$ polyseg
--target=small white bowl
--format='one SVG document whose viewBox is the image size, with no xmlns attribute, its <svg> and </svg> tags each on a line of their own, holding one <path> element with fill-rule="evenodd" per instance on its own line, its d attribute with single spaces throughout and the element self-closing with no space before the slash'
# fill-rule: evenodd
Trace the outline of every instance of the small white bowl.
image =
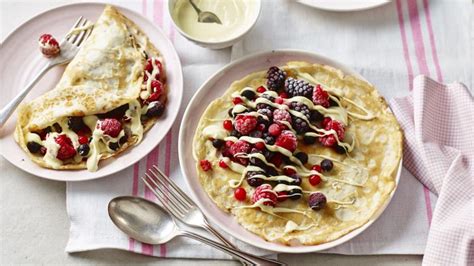
<svg viewBox="0 0 474 266">
<path fill-rule="evenodd" d="M 175 20 L 175 18 L 173 15 L 173 11 L 177 2 L 183 0 L 168 0 L 168 12 L 174 25 L 182 36 L 191 41 L 203 47 L 213 49 L 220 49 L 225 48 L 231 46 L 241 40 L 244 36 L 246 34 L 253 28 L 257 21 L 261 11 L 261 0 L 251 0 L 256 2 L 256 5 L 253 6 L 256 12 L 253 12 L 253 17 L 249 18 L 250 22 L 251 21 L 245 29 L 239 34 L 230 38 L 216 41 L 208 41 L 196 38 L 183 31 Z"/>
</svg>

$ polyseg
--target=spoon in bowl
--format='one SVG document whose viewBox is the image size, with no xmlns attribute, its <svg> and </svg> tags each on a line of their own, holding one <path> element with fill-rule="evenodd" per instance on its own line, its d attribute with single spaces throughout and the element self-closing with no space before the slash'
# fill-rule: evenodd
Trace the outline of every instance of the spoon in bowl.
<svg viewBox="0 0 474 266">
<path fill-rule="evenodd" d="M 189 0 L 189 2 L 193 8 L 194 8 L 198 15 L 198 22 L 205 23 L 215 23 L 222 24 L 222 23 L 216 14 L 212 12 L 208 11 L 203 11 L 197 7 L 197 5 L 191 0 Z"/>
<path fill-rule="evenodd" d="M 228 247 L 224 245 L 189 231 L 183 230 L 179 228 L 172 217 L 161 207 L 153 202 L 141 198 L 128 196 L 121 196 L 113 199 L 109 202 L 108 211 L 110 218 L 117 227 L 126 234 L 135 239 L 144 243 L 153 244 L 163 244 L 178 236 L 188 237 L 216 248 L 234 257 L 244 263 L 252 265 L 287 265 L 281 262 L 252 255 L 233 248 Z"/>
</svg>

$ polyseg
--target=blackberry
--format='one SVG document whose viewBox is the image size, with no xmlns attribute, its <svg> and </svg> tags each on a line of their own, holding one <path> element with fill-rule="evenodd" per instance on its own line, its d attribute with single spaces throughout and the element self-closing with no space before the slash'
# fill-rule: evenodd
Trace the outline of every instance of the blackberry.
<svg viewBox="0 0 474 266">
<path fill-rule="evenodd" d="M 290 77 L 286 80 L 285 85 L 285 90 L 291 97 L 296 96 L 302 96 L 312 100 L 312 96 L 314 87 L 308 83 L 303 80 L 298 80 Z"/>
<path fill-rule="evenodd" d="M 269 145 L 273 145 L 275 142 L 275 138 L 269 134 L 268 133 L 264 133 L 262 138 L 264 139 L 265 143 Z"/>
<path fill-rule="evenodd" d="M 309 130 L 309 126 L 307 122 L 301 118 L 293 116 L 292 122 L 293 121 L 292 125 L 295 130 L 298 133 L 296 134 L 301 134 L 305 133 Z"/>
<path fill-rule="evenodd" d="M 308 161 L 308 155 L 304 152 L 299 152 L 294 155 L 294 156 L 300 160 L 302 164 L 306 164 Z"/>
<path fill-rule="evenodd" d="M 126 112 L 129 108 L 129 104 L 125 104 L 123 105 L 118 107 L 104 114 L 97 115 L 101 118 L 113 118 L 120 119 L 124 116 Z"/>
<path fill-rule="evenodd" d="M 261 138 L 263 134 L 261 131 L 257 130 L 253 131 L 249 134 L 250 137 L 257 138 Z"/>
<path fill-rule="evenodd" d="M 333 148 L 334 149 L 336 153 L 340 154 L 344 154 L 346 153 L 346 149 L 342 146 L 338 145 L 334 145 Z"/>
<path fill-rule="evenodd" d="M 317 122 L 322 121 L 324 117 L 321 113 L 316 110 L 312 110 L 314 111 L 311 111 L 310 120 L 312 122 Z"/>
<path fill-rule="evenodd" d="M 220 149 L 225 143 L 225 141 L 220 139 L 214 139 L 213 141 L 212 139 L 212 144 L 216 149 Z"/>
<path fill-rule="evenodd" d="M 266 99 L 272 102 L 276 101 L 275 100 L 275 98 L 269 94 L 267 93 L 265 93 L 261 95 L 261 97 Z"/>
<path fill-rule="evenodd" d="M 68 121 L 68 125 L 70 129 L 76 132 L 78 132 L 86 126 L 83 121 L 82 117 L 78 117 L 74 116 L 73 117 L 69 117 Z"/>
<path fill-rule="evenodd" d="M 115 142 L 110 142 L 108 146 L 110 149 L 115 151 L 116 150 L 119 148 L 119 143 Z M 88 144 L 83 144 L 86 145 Z"/>
<path fill-rule="evenodd" d="M 265 173 L 258 171 L 250 171 L 246 173 L 246 176 L 248 184 L 253 187 L 257 187 L 263 184 L 264 180 L 261 178 L 254 178 L 253 176 L 258 174 L 260 175 Z"/>
<path fill-rule="evenodd" d="M 256 111 L 260 114 L 267 116 L 267 117 L 270 121 L 273 117 L 273 113 L 271 109 L 267 108 L 261 108 L 263 109 L 259 109 Z"/>
<path fill-rule="evenodd" d="M 160 101 L 155 101 L 151 103 L 150 104 L 146 113 L 146 116 L 151 117 L 157 117 L 162 115 L 164 111 L 165 107 Z"/>
<path fill-rule="evenodd" d="M 256 93 L 254 91 L 247 89 L 248 90 L 244 90 L 241 94 L 241 95 L 250 100 L 254 99 L 256 95 Z"/>
<path fill-rule="evenodd" d="M 316 137 L 307 135 L 304 135 L 303 140 L 305 144 L 314 144 L 316 141 Z"/>
<path fill-rule="evenodd" d="M 289 107 L 293 110 L 301 113 L 307 117 L 309 120 L 311 117 L 311 112 L 309 108 L 304 104 L 301 102 L 291 102 Z"/>
<path fill-rule="evenodd" d="M 286 76 L 286 72 L 282 70 L 275 66 L 271 66 L 267 72 L 267 85 L 268 89 L 275 91 L 277 91 L 281 89 L 284 85 Z"/>
<path fill-rule="evenodd" d="M 40 150 L 42 146 L 38 143 L 34 142 L 30 141 L 32 142 L 28 142 L 27 145 L 28 150 L 32 153 L 38 153 Z"/>
<path fill-rule="evenodd" d="M 126 143 L 128 139 L 128 135 L 126 134 L 119 139 L 119 143 L 122 144 Z"/>
</svg>

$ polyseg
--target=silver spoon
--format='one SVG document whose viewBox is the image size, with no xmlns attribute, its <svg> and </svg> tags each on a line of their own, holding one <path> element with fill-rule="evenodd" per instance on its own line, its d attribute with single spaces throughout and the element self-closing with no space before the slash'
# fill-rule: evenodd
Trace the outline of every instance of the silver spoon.
<svg viewBox="0 0 474 266">
<path fill-rule="evenodd" d="M 222 24 L 222 23 L 216 14 L 212 12 L 208 11 L 203 11 L 197 7 L 195 3 L 191 0 L 189 0 L 190 3 L 193 8 L 194 8 L 198 15 L 198 22 L 207 23 L 215 23 Z"/>
<path fill-rule="evenodd" d="M 234 257 L 244 263 L 252 265 L 287 265 L 281 262 L 252 255 L 224 245 L 189 231 L 183 230 L 178 227 L 172 217 L 161 207 L 153 202 L 141 198 L 128 196 L 121 196 L 113 199 L 109 202 L 108 211 L 110 217 L 115 225 L 126 234 L 135 239 L 144 243 L 153 244 L 163 244 L 178 236 L 183 236 L 191 238 L 221 250 Z"/>
</svg>

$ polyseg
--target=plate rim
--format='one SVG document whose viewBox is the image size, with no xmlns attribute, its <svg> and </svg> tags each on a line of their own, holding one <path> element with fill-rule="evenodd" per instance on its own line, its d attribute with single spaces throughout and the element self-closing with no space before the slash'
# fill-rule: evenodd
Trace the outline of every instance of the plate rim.
<svg viewBox="0 0 474 266">
<path fill-rule="evenodd" d="M 160 144 L 168 133 L 172 128 L 180 112 L 184 94 L 184 82 L 182 64 L 179 56 L 173 43 L 159 26 L 154 23 L 147 17 L 133 10 L 116 3 L 108 3 L 89 1 L 81 2 L 61 4 L 38 13 L 22 23 L 7 34 L 3 41 L 1 42 L 2 46 L 11 40 L 18 31 L 25 27 L 30 23 L 42 16 L 44 16 L 48 13 L 57 11 L 64 8 L 71 8 L 85 6 L 95 6 L 105 8 L 106 5 L 110 5 L 116 8 L 120 11 L 124 10 L 144 20 L 161 34 L 166 43 L 171 49 L 171 55 L 174 59 L 177 71 L 173 72 L 176 76 L 177 85 L 172 89 L 178 89 L 178 96 L 174 105 L 176 105 L 176 111 L 171 116 L 171 121 L 162 138 L 154 144 L 150 145 L 144 150 L 143 155 L 138 156 L 127 163 L 108 173 L 99 174 L 91 177 L 87 177 L 88 169 L 68 170 L 62 170 L 46 169 L 50 171 L 57 171 L 67 173 L 67 171 L 80 172 L 84 172 L 86 177 L 82 178 L 69 179 L 65 178 L 59 178 L 41 173 L 42 174 L 34 172 L 34 169 L 26 169 L 18 165 L 6 155 L 2 149 L 0 149 L 0 155 L 7 161 L 15 167 L 34 176 L 48 180 L 67 182 L 77 182 L 94 180 L 110 176 L 126 169 L 141 160 L 151 152 L 152 152 L 154 148 Z M 14 133 L 6 135 L 5 138 L 9 137 L 13 139 Z M 134 147 L 130 147 L 132 148 L 124 152 L 128 152 L 132 151 Z M 127 154 L 121 154 L 117 156 L 127 156 Z M 145 134 L 149 133 L 151 131 L 147 131 Z M 154 124 L 150 130 L 155 126 Z M 20 148 L 23 153 L 24 151 Z M 138 24 L 137 26 L 141 28 Z"/>
<path fill-rule="evenodd" d="M 201 202 L 190 182 L 191 175 L 185 166 L 186 159 L 186 155 L 191 156 L 194 163 L 194 156 L 191 154 L 186 154 L 184 144 L 186 123 L 190 118 L 191 108 L 201 92 L 204 91 L 207 84 L 215 80 L 219 80 L 221 75 L 231 68 L 255 57 L 261 57 L 266 55 L 291 53 L 294 56 L 309 56 L 321 59 L 331 63 L 331 65 L 335 65 L 342 66 L 351 73 L 343 72 L 362 79 L 367 82 L 369 82 L 356 71 L 344 64 L 332 59 L 310 51 L 298 49 L 274 49 L 250 54 L 235 60 L 222 67 L 209 77 L 198 89 L 190 100 L 183 115 L 180 126 L 178 141 L 178 155 L 180 167 L 182 173 L 187 187 L 193 196 L 198 207 L 211 222 L 235 238 L 252 246 L 260 248 L 269 251 L 281 253 L 308 253 L 320 251 L 335 247 L 344 243 L 352 239 L 363 232 L 379 218 L 389 205 L 399 185 L 403 162 L 403 154 L 401 155 L 400 160 L 395 178 L 395 186 L 383 205 L 379 207 L 368 221 L 359 227 L 337 239 L 322 244 L 303 246 L 293 246 L 279 245 L 276 242 L 278 249 L 271 246 L 263 245 L 265 243 L 271 243 L 258 236 L 262 240 L 261 244 L 256 244 L 246 239 L 246 238 L 227 229 L 227 225 L 222 224 L 213 217 L 212 213 L 205 208 L 205 204 Z M 214 204 L 205 191 L 199 186 L 199 190 Z M 242 225 L 238 224 L 241 230 L 245 230 L 255 235 L 254 233 L 247 230 Z M 193 137 L 196 129 L 192 129 Z"/>
<path fill-rule="evenodd" d="M 315 3 L 310 3 L 306 0 L 298 0 L 297 2 L 306 6 L 314 8 L 321 10 L 335 12 L 347 12 L 362 11 L 376 8 L 387 4 L 391 2 L 390 0 L 383 0 L 379 3 L 373 3 L 375 4 L 360 7 L 350 8 L 333 8 L 325 6 L 320 6 L 313 4 Z"/>
</svg>

